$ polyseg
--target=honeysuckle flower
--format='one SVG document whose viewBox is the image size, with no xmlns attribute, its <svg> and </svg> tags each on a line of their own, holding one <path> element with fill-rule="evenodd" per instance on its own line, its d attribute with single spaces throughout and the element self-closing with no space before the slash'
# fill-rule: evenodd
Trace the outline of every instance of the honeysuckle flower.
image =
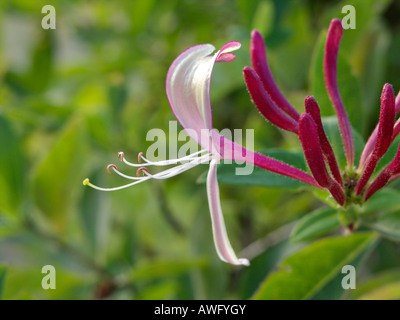
<svg viewBox="0 0 400 320">
<path fill-rule="evenodd" d="M 264 42 L 260 33 L 256 30 L 252 32 L 251 47 L 251 60 L 253 69 L 246 66 L 243 71 L 246 84 L 252 99 L 257 108 L 266 119 L 280 128 L 297 134 L 301 142 L 306 160 L 312 174 L 319 185 L 327 190 L 339 205 L 346 207 L 353 203 L 361 204 L 366 201 L 389 181 L 400 176 L 400 150 L 392 161 L 365 190 L 379 160 L 383 157 L 393 141 L 400 132 L 400 118 L 395 124 L 395 117 L 400 111 L 400 92 L 396 98 L 391 84 L 385 84 L 381 97 L 381 111 L 378 125 L 369 138 L 362 153 L 358 167 L 354 168 L 355 155 L 353 138 L 350 123 L 341 98 L 337 81 L 337 66 L 339 45 L 343 34 L 343 28 L 340 19 L 333 19 L 328 30 L 325 46 L 323 71 L 326 88 L 338 118 L 339 127 L 342 137 L 347 163 L 345 172 L 340 170 L 332 147 L 324 131 L 321 119 L 320 110 L 316 100 L 312 97 L 306 97 L 305 102 L 305 114 L 300 115 L 284 96 L 276 84 L 271 73 L 267 60 Z"/>
<path fill-rule="evenodd" d="M 217 178 L 217 165 L 220 160 L 232 160 L 246 162 L 276 173 L 290 177 L 316 187 L 321 187 L 312 176 L 290 165 L 244 148 L 217 133 L 213 128 L 210 95 L 210 86 L 213 67 L 216 62 L 231 62 L 236 56 L 231 52 L 241 47 L 239 42 L 228 42 L 216 54 L 212 55 L 215 48 L 208 44 L 194 46 L 183 52 L 173 63 L 168 72 L 166 82 L 166 91 L 171 108 L 176 117 L 189 136 L 201 146 L 202 150 L 182 158 L 153 162 L 143 156 L 143 152 L 139 154 L 137 164 L 127 161 L 122 151 L 118 154 L 122 161 L 129 166 L 137 167 L 137 176 L 131 176 L 121 173 L 114 164 L 108 165 L 107 170 L 112 170 L 117 174 L 134 182 L 114 188 L 101 188 L 90 183 L 87 178 L 83 183 L 101 191 L 113 191 L 129 187 L 150 179 L 166 179 L 172 177 L 198 165 L 209 163 L 209 169 L 206 182 L 209 207 L 211 217 L 214 241 L 217 253 L 221 260 L 234 265 L 249 265 L 249 260 L 237 258 L 228 238 L 221 207 L 219 196 L 219 188 Z M 152 166 L 165 166 L 175 164 L 176 166 L 155 174 L 151 174 L 148 168 Z"/>
<path fill-rule="evenodd" d="M 101 188 L 84 179 L 84 184 L 103 191 L 111 191 L 123 189 L 151 179 L 165 179 L 170 178 L 201 164 L 208 164 L 209 168 L 206 183 L 215 247 L 220 259 L 234 265 L 249 265 L 248 259 L 237 257 L 228 238 L 221 207 L 217 174 L 218 163 L 222 160 L 233 160 L 249 163 L 272 172 L 296 179 L 314 187 L 328 191 L 339 206 L 346 208 L 354 203 L 362 204 L 391 180 L 400 176 L 400 148 L 393 160 L 375 179 L 372 183 L 368 184 L 378 162 L 382 158 L 400 130 L 400 119 L 395 123 L 395 116 L 400 110 L 400 93 L 395 100 L 393 89 L 388 83 L 384 86 L 381 98 L 381 111 L 378 125 L 367 142 L 357 168 L 354 167 L 355 154 L 353 138 L 350 123 L 341 98 L 337 81 L 337 57 L 343 30 L 340 19 L 333 19 L 329 28 L 326 41 L 324 56 L 324 79 L 327 91 L 337 115 L 347 161 L 346 169 L 339 168 L 333 149 L 325 133 L 321 118 L 320 109 L 316 100 L 310 96 L 305 99 L 305 113 L 299 113 L 287 100 L 275 82 L 268 64 L 263 38 L 257 30 L 253 31 L 251 37 L 251 56 L 252 68 L 248 67 L 243 68 L 244 78 L 250 95 L 257 108 L 266 119 L 278 127 L 298 135 L 303 149 L 305 158 L 312 175 L 285 163 L 246 149 L 221 135 L 213 128 L 210 94 L 211 79 L 213 68 L 216 62 L 230 62 L 236 58 L 232 52 L 240 48 L 239 42 L 229 42 L 213 55 L 215 48 L 209 44 L 197 45 L 186 50 L 172 63 L 167 75 L 166 90 L 171 109 L 182 126 L 188 134 L 202 149 L 198 152 L 180 158 L 154 162 L 139 154 L 137 163 L 128 162 L 121 151 L 118 155 L 125 164 L 137 168 L 136 176 L 131 176 L 121 173 L 113 163 L 107 166 L 108 172 L 112 171 L 133 182 L 114 188 Z M 170 166 L 174 166 L 153 175 L 148 168 L 152 166 Z"/>
</svg>

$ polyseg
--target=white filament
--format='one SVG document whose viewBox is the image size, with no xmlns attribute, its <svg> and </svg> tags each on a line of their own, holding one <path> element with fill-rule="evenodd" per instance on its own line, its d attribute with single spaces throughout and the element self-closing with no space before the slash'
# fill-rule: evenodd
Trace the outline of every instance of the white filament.
<svg viewBox="0 0 400 320">
<path fill-rule="evenodd" d="M 201 154 L 208 151 L 204 149 L 189 155 L 178 159 L 173 159 L 155 162 L 153 162 L 147 159 L 143 156 L 141 154 L 140 158 L 146 163 L 141 164 L 141 163 L 138 164 L 132 163 L 126 160 L 124 156 L 124 155 L 123 151 L 118 154 L 122 156 L 122 161 L 129 166 L 136 167 L 140 167 L 153 166 L 151 165 L 158 166 L 165 166 L 173 164 L 177 164 L 177 163 L 185 161 L 189 161 L 197 158 L 197 155 Z"/>
<path fill-rule="evenodd" d="M 153 162 L 141 156 L 139 157 L 146 163 L 142 164 L 136 164 L 126 161 L 122 153 L 118 154 L 122 156 L 122 161 L 130 166 L 143 168 L 147 166 L 164 166 L 179 163 L 183 161 L 189 161 L 179 165 L 165 170 L 155 174 L 151 174 L 145 170 L 138 170 L 139 176 L 130 176 L 123 173 L 118 170 L 113 164 L 108 167 L 112 168 L 115 173 L 124 178 L 129 180 L 133 180 L 135 181 L 118 187 L 110 188 L 104 188 L 91 184 L 87 178 L 83 183 L 84 185 L 88 185 L 93 188 L 102 191 L 115 191 L 127 188 L 145 181 L 152 179 L 160 180 L 167 179 L 180 174 L 200 164 L 207 163 L 216 157 L 208 153 L 200 156 L 197 156 L 207 150 L 202 150 L 193 154 L 178 159 L 174 159 L 156 162 Z M 140 173 L 143 173 L 143 176 L 140 176 Z"/>
</svg>

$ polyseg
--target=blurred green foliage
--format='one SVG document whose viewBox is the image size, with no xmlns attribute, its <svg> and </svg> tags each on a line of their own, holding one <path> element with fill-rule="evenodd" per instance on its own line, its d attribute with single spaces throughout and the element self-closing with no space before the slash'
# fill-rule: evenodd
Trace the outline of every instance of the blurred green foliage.
<svg viewBox="0 0 400 320">
<path fill-rule="evenodd" d="M 113 193 L 103 193 L 81 186 L 85 177 L 102 186 L 120 186 L 121 180 L 105 171 L 106 165 L 117 161 L 117 152 L 124 151 L 127 159 L 134 159 L 152 143 L 146 141 L 146 132 L 153 128 L 168 129 L 168 121 L 174 120 L 164 90 L 167 70 L 174 58 L 186 48 L 199 43 L 211 43 L 218 47 L 232 39 L 243 43 L 234 63 L 216 65 L 212 87 L 213 117 L 216 128 L 255 129 L 255 148 L 261 150 L 283 148 L 297 156 L 300 146 L 296 137 L 280 131 L 264 121 L 253 107 L 245 88 L 241 70 L 249 63 L 250 30 L 257 27 L 265 36 L 270 64 L 276 80 L 290 100 L 302 112 L 305 95 L 314 94 L 319 99 L 325 117 L 333 113 L 321 79 L 321 42 L 331 19 L 342 16 L 341 7 L 352 3 L 357 9 L 357 29 L 346 31 L 342 42 L 339 85 L 344 91 L 344 101 L 353 125 L 365 138 L 378 121 L 380 90 L 385 82 L 391 82 L 397 92 L 400 86 L 400 4 L 389 0 L 337 1 L 256 0 L 183 0 L 51 1 L 57 12 L 57 30 L 41 29 L 42 9 L 47 1 L 1 0 L 0 8 L 0 297 L 7 299 L 220 299 L 252 297 L 263 280 L 286 257 L 296 252 L 287 262 L 298 264 L 299 257 L 317 254 L 320 262 L 325 258 L 340 261 L 342 256 L 354 259 L 376 236 L 368 235 L 319 241 L 321 235 L 341 232 L 336 224 L 322 216 L 302 221 L 294 240 L 288 240 L 296 221 L 324 205 L 311 192 L 295 187 L 289 190 L 260 182 L 258 186 L 221 184 L 221 201 L 233 247 L 242 249 L 254 258 L 249 268 L 241 269 L 222 263 L 215 253 L 204 184 L 195 184 L 205 168 L 199 167 L 168 181 L 151 181 L 129 189 Z M 364 258 L 367 262 L 359 271 L 360 292 L 336 292 L 329 285 L 339 270 L 339 265 L 314 265 L 317 272 L 297 275 L 298 280 L 318 283 L 319 298 L 399 297 L 400 253 L 394 242 L 379 238 Z M 398 222 L 399 184 L 392 184 L 389 204 L 378 222 L 370 216 L 380 212 L 381 206 L 366 216 L 378 232 Z M 49 263 L 57 269 L 57 290 L 41 289 L 41 268 Z M 263 291 L 281 276 L 277 273 L 263 284 Z M 399 229 L 392 228 L 388 237 L 399 239 Z M 282 291 L 278 298 L 294 297 Z M 310 298 L 310 294 L 301 293 L 295 297 Z M 266 297 L 273 297 L 275 290 L 268 291 Z M 309 223 L 314 230 L 303 230 Z"/>
</svg>

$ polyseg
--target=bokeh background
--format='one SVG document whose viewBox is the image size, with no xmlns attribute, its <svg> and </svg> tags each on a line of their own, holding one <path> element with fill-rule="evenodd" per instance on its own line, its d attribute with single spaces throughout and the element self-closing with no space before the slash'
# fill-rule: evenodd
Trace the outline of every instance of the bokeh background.
<svg viewBox="0 0 400 320">
<path fill-rule="evenodd" d="M 153 128 L 167 129 L 169 121 L 174 119 L 165 94 L 165 79 L 169 65 L 185 49 L 198 43 L 211 43 L 218 48 L 228 41 L 240 41 L 242 45 L 234 62 L 216 65 L 212 85 L 213 118 L 216 129 L 255 129 L 255 149 L 280 148 L 297 151 L 301 145 L 296 137 L 280 131 L 263 120 L 250 101 L 242 76 L 242 68 L 250 64 L 249 51 L 250 31 L 257 27 L 266 39 L 271 68 L 278 83 L 290 101 L 302 112 L 304 98 L 320 85 L 313 82 L 314 62 L 321 35 L 333 17 L 342 18 L 341 8 L 350 3 L 357 9 L 357 29 L 345 31 L 341 51 L 359 84 L 359 90 L 350 91 L 354 104 L 347 106 L 354 125 L 365 138 L 378 121 L 380 90 L 385 82 L 390 82 L 397 92 L 400 87 L 400 6 L 398 1 L 383 0 L 343 1 L 235 0 L 185 0 L 51 1 L 57 12 L 57 30 L 41 29 L 42 9 L 49 1 L 1 0 L 0 8 L 0 295 L 5 299 L 246 299 L 252 296 L 260 283 L 281 260 L 307 244 L 294 244 L 287 239 L 296 220 L 323 205 L 312 193 L 303 191 L 221 184 L 221 200 L 231 241 L 237 252 L 242 249 L 253 257 L 252 267 L 242 269 L 220 262 L 214 250 L 205 185 L 197 182 L 207 167 L 200 166 L 167 181 L 151 181 L 114 193 L 104 193 L 82 186 L 85 177 L 100 186 L 117 186 L 125 182 L 118 177 L 107 174 L 106 164 L 118 163 L 117 152 L 122 151 L 132 161 L 152 143 L 146 140 L 146 133 Z M 371 287 L 370 279 L 387 275 L 399 281 L 400 253 L 396 243 L 381 240 L 360 277 L 359 286 Z M 57 269 L 57 290 L 43 290 L 41 268 L 49 263 Z"/>
</svg>

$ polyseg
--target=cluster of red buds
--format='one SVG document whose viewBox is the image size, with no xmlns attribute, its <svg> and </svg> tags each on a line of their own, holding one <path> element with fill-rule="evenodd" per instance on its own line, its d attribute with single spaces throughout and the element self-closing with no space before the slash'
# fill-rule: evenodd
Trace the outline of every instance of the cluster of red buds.
<svg viewBox="0 0 400 320">
<path fill-rule="evenodd" d="M 254 103 L 262 115 L 269 121 L 280 128 L 297 134 L 301 142 L 306 160 L 312 174 L 319 186 L 327 190 L 340 206 L 347 206 L 354 202 L 361 203 L 366 201 L 391 180 L 400 176 L 400 146 L 394 158 L 372 182 L 368 185 L 379 161 L 383 157 L 397 135 L 400 131 L 400 118 L 395 124 L 395 119 L 400 110 L 400 94 L 396 97 L 391 84 L 384 84 L 381 99 L 379 123 L 369 138 L 362 153 L 358 167 L 354 167 L 355 154 L 353 137 L 350 123 L 341 98 L 337 82 L 337 66 L 339 46 L 343 33 L 343 28 L 340 20 L 334 19 L 330 24 L 325 45 L 324 58 L 324 78 L 327 91 L 337 115 L 347 162 L 347 167 L 345 171 L 341 172 L 332 147 L 325 133 L 320 114 L 320 109 L 316 100 L 309 95 L 305 100 L 305 113 L 301 114 L 291 105 L 281 92 L 275 82 L 268 65 L 263 38 L 258 31 L 253 31 L 251 42 L 251 59 L 253 68 L 245 67 L 243 71 L 248 90 Z"/>
</svg>

